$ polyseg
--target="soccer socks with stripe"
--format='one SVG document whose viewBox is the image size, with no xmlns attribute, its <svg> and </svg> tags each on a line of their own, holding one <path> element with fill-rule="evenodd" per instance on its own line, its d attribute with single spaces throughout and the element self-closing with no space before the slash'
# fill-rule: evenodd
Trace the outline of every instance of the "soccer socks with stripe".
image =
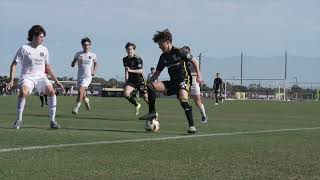
<svg viewBox="0 0 320 180">
<path fill-rule="evenodd" d="M 16 120 L 22 121 L 22 117 L 25 105 L 25 103 L 26 99 L 24 98 L 18 98 L 17 105 L 17 116 Z"/>
<path fill-rule="evenodd" d="M 194 123 L 192 111 L 192 106 L 189 105 L 188 102 L 180 102 L 183 109 L 184 109 L 189 125 L 189 127 L 192 126 L 194 126 Z"/>
<path fill-rule="evenodd" d="M 56 96 L 51 96 L 53 97 L 48 97 L 48 109 L 49 117 L 51 121 L 51 122 L 55 122 L 56 110 L 56 105 L 57 103 Z"/>
</svg>

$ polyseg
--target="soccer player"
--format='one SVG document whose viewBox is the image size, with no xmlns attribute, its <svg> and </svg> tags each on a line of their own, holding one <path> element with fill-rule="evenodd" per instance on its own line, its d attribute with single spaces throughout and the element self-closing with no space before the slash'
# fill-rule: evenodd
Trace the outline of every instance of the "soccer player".
<svg viewBox="0 0 320 180">
<path fill-rule="evenodd" d="M 81 101 L 83 100 L 85 102 L 86 108 L 89 112 L 90 108 L 89 99 L 86 95 L 86 91 L 90 84 L 92 80 L 92 76 L 94 76 L 96 72 L 97 66 L 97 57 L 95 53 L 91 52 L 91 41 L 88 37 L 81 39 L 81 43 L 83 50 L 76 53 L 74 57 L 74 59 L 71 64 L 71 67 L 74 67 L 77 62 L 78 66 L 77 84 L 78 88 L 78 94 L 76 102 L 76 105 L 72 111 L 73 114 L 78 114 L 78 111 L 81 105 Z"/>
<path fill-rule="evenodd" d="M 10 70 L 10 76 L 8 85 L 6 89 L 10 89 L 13 86 L 15 73 L 16 73 L 16 67 L 18 63 L 21 63 L 22 67 L 20 79 L 18 86 L 20 92 L 18 97 L 17 108 L 17 115 L 16 120 L 13 126 L 15 129 L 19 129 L 22 125 L 22 117 L 26 101 L 26 98 L 32 91 L 35 88 L 39 94 L 44 93 L 49 96 L 48 101 L 48 108 L 50 120 L 50 128 L 55 129 L 61 128 L 60 127 L 55 118 L 56 114 L 56 106 L 57 104 L 55 91 L 52 85 L 49 81 L 45 74 L 46 70 L 58 87 L 59 86 L 63 91 L 63 86 L 58 80 L 49 63 L 49 54 L 47 48 L 42 45 L 46 32 L 44 28 L 40 25 L 34 25 L 28 32 L 28 38 L 29 43 L 23 45 L 17 52 L 11 65 Z"/>
<path fill-rule="evenodd" d="M 156 71 L 151 78 L 148 85 L 149 114 L 144 118 L 150 120 L 157 118 L 155 105 L 156 97 L 156 92 L 160 92 L 166 95 L 170 96 L 175 94 L 179 100 L 182 107 L 185 112 L 188 121 L 189 127 L 187 132 L 191 134 L 196 133 L 196 126 L 195 128 L 192 112 L 192 108 L 188 102 L 190 88 L 191 78 L 191 74 L 189 69 L 186 65 L 190 62 L 194 65 L 197 76 L 196 81 L 201 82 L 202 80 L 198 65 L 193 57 L 187 52 L 173 46 L 172 43 L 172 35 L 168 29 L 161 31 L 157 31 L 153 38 L 153 41 L 158 44 L 163 53 L 160 57 L 157 66 Z M 165 67 L 167 67 L 170 78 L 170 81 L 162 81 L 154 82 L 159 76 Z"/>
<path fill-rule="evenodd" d="M 123 65 L 125 68 L 125 76 L 126 84 L 124 90 L 124 96 L 129 102 L 135 106 L 135 114 L 138 115 L 141 107 L 141 104 L 137 102 L 133 96 L 130 94 L 135 90 L 144 96 L 143 97 L 143 98 L 146 103 L 148 103 L 148 98 L 146 84 L 143 73 L 143 62 L 141 58 L 135 54 L 136 45 L 133 43 L 129 42 L 125 45 L 126 53 L 127 51 L 127 56 L 123 58 Z"/>
<path fill-rule="evenodd" d="M 149 81 L 154 73 L 155 73 L 155 69 L 156 68 L 152 67 L 150 68 L 150 72 L 147 77 L 147 81 Z M 156 79 L 155 81 L 157 81 Z"/>
<path fill-rule="evenodd" d="M 195 68 L 192 63 L 189 63 L 189 67 L 191 72 L 192 80 L 191 88 L 190 93 L 195 103 L 199 109 L 202 116 L 201 121 L 202 123 L 206 123 L 208 119 L 207 115 L 206 114 L 204 104 L 202 103 L 201 96 L 200 86 L 198 82 L 196 81 L 197 77 L 197 74 Z M 183 49 L 182 50 L 191 54 L 191 50 L 190 47 L 186 46 L 185 46 L 181 48 Z M 198 62 L 196 59 L 196 63 L 198 64 Z"/>
<path fill-rule="evenodd" d="M 222 92 L 223 86 L 223 82 L 221 78 L 219 76 L 221 75 L 218 73 L 216 73 L 216 78 L 214 79 L 213 90 L 214 88 L 215 98 L 216 100 L 215 105 L 219 105 L 218 104 L 219 99 L 223 104 Z"/>
</svg>

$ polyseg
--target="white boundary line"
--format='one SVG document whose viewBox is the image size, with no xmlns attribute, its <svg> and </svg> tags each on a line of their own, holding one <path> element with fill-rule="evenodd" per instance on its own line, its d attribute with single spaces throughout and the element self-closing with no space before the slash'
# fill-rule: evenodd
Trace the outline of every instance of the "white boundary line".
<svg viewBox="0 0 320 180">
<path fill-rule="evenodd" d="M 261 130 L 255 131 L 250 131 L 223 133 L 206 134 L 194 135 L 173 136 L 172 137 L 152 138 L 136 139 L 122 140 L 106 141 L 102 141 L 83 143 L 60 144 L 52 145 L 34 146 L 30 146 L 18 148 L 14 148 L 0 149 L 0 153 L 16 151 L 31 150 L 45 149 L 58 148 L 68 147 L 83 146 L 95 145 L 104 144 L 117 144 L 135 142 L 136 142 L 157 141 L 179 139 L 196 138 L 201 137 L 222 136 L 238 135 L 247 134 L 260 134 L 265 133 L 280 132 L 297 131 L 312 130 L 316 130 L 320 129 L 320 127 L 314 127 L 310 128 L 302 128 L 282 129 Z"/>
</svg>

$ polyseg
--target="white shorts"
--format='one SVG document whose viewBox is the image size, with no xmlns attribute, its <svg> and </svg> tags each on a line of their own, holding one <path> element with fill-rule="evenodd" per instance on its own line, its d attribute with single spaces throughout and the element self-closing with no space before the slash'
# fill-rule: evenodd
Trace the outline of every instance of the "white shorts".
<svg viewBox="0 0 320 180">
<path fill-rule="evenodd" d="M 80 78 L 78 79 L 77 84 L 77 85 L 79 89 L 81 85 L 82 86 L 88 88 L 92 80 L 92 77 L 83 77 L 85 78 Z"/>
<path fill-rule="evenodd" d="M 191 96 L 201 95 L 199 94 L 201 94 L 200 89 L 199 83 L 195 82 L 192 82 L 192 85 L 190 91 Z"/>
<path fill-rule="evenodd" d="M 45 93 L 46 87 L 51 84 L 48 79 L 47 77 L 37 77 L 39 78 L 31 77 L 26 77 L 22 79 L 21 79 L 18 84 L 19 89 L 23 87 L 23 86 L 27 86 L 29 89 L 29 94 L 31 94 L 34 88 L 35 88 L 38 93 L 40 94 Z"/>
</svg>

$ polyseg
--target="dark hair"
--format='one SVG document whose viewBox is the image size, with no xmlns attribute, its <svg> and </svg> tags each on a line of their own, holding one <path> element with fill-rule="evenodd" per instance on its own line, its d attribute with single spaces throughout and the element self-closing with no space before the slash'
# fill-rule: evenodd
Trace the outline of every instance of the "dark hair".
<svg viewBox="0 0 320 180">
<path fill-rule="evenodd" d="M 180 49 L 188 51 L 190 53 L 191 50 L 189 46 L 184 46 Z"/>
<path fill-rule="evenodd" d="M 89 42 L 91 45 L 91 40 L 87 37 L 86 37 L 82 39 L 81 42 L 82 46 L 85 42 Z"/>
<path fill-rule="evenodd" d="M 28 32 L 28 35 L 27 40 L 31 42 L 33 38 L 33 36 L 39 36 L 42 32 L 44 36 L 46 36 L 46 32 L 44 28 L 40 25 L 33 25 Z"/>
<path fill-rule="evenodd" d="M 171 42 L 172 44 L 172 35 L 169 30 L 170 29 L 165 29 L 162 31 L 158 31 L 154 34 L 153 39 L 154 42 L 156 43 L 160 41 L 165 41 L 167 40 Z"/>
<path fill-rule="evenodd" d="M 218 73 L 216 73 L 216 75 L 221 75 Z"/>
<path fill-rule="evenodd" d="M 154 70 L 156 69 L 153 67 L 151 67 L 151 71 Z"/>
<path fill-rule="evenodd" d="M 128 49 L 129 46 L 132 46 L 134 50 L 136 49 L 136 45 L 134 43 L 128 42 L 127 43 L 125 46 L 125 49 Z"/>
</svg>

